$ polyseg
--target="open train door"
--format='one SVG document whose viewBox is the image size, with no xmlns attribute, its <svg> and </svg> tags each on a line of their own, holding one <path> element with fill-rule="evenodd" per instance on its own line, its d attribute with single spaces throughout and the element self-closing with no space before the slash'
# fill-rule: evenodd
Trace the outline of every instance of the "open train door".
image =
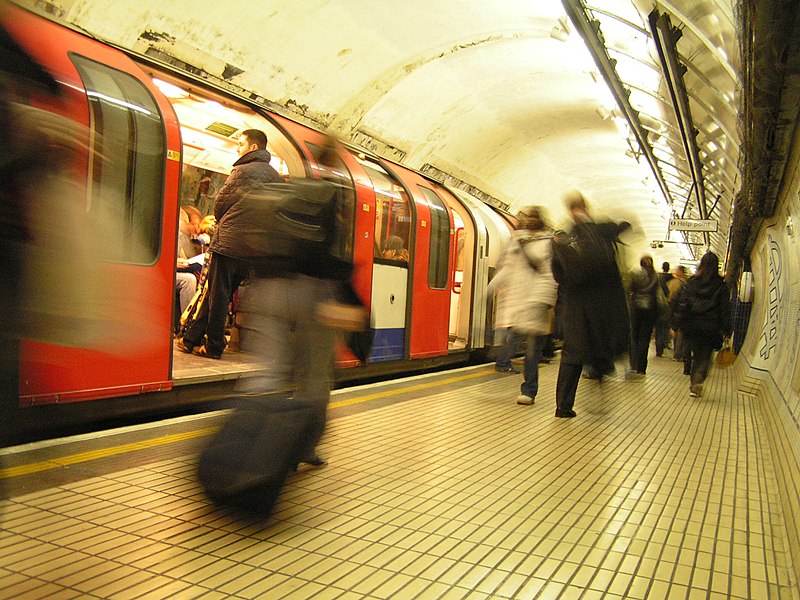
<svg viewBox="0 0 800 600">
<path fill-rule="evenodd" d="M 487 314 L 490 304 L 486 294 L 488 284 L 495 271 L 502 253 L 510 238 L 511 226 L 495 209 L 474 197 L 458 189 L 449 190 L 461 201 L 476 224 L 472 294 L 472 311 L 470 323 L 470 348 L 483 348 L 494 339 L 491 325 L 493 321 L 493 315 Z"/>
<path fill-rule="evenodd" d="M 453 245 L 454 258 L 451 279 L 451 303 L 449 325 L 449 345 L 451 351 L 466 348 L 483 348 L 486 317 L 486 288 L 488 281 L 488 233 L 481 214 L 474 209 L 475 200 L 463 194 L 466 199 L 450 190 L 440 188 L 440 193 L 447 203 L 453 215 L 455 230 Z"/>
</svg>

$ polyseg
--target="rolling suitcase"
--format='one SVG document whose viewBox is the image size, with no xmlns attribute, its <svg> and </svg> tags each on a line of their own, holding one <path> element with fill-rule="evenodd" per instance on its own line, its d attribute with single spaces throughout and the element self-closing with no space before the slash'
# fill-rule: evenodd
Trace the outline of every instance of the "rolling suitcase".
<svg viewBox="0 0 800 600">
<path fill-rule="evenodd" d="M 312 406 L 293 399 L 287 394 L 272 394 L 253 397 L 243 397 L 237 401 L 237 407 L 209 444 L 200 454 L 198 468 L 200 481 L 209 497 L 216 503 L 239 508 L 265 516 L 270 513 L 279 495 L 287 476 L 307 454 L 311 440 Z"/>
</svg>

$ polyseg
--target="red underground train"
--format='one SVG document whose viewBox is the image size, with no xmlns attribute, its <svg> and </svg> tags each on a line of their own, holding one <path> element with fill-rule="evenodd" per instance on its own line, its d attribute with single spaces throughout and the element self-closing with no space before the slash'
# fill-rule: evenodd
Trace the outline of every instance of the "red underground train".
<svg viewBox="0 0 800 600">
<path fill-rule="evenodd" d="M 253 127 L 267 132 L 272 163 L 284 177 L 314 177 L 323 134 L 245 98 L 169 67 L 161 61 L 123 51 L 56 22 L 11 5 L 3 12 L 4 25 L 22 47 L 60 83 L 61 99 L 32 99 L 42 108 L 61 114 L 86 128 L 86 150 L 70 169 L 81 190 L 75 197 L 95 239 L 92 270 L 98 279 L 96 318 L 105 325 L 100 334 L 69 345 L 23 340 L 20 356 L 20 412 L 39 406 L 118 398 L 131 410 L 146 410 L 148 403 L 169 404 L 177 388 L 214 379 L 206 373 L 209 360 L 174 353 L 176 251 L 180 206 L 194 206 L 202 215 L 213 212 L 214 198 L 236 158 L 236 133 Z M 349 189 L 349 248 L 355 266 L 354 287 L 369 307 L 376 335 L 372 354 L 364 365 L 341 347 L 336 361 L 340 380 L 415 370 L 467 359 L 472 352 L 483 349 L 488 338 L 485 289 L 512 226 L 512 218 L 459 190 L 450 189 L 412 170 L 356 148 L 341 147 L 339 170 Z M 401 238 L 404 252 L 385 258 L 383 246 L 388 238 Z M 216 377 L 228 381 L 242 375 L 235 372 Z"/>
</svg>

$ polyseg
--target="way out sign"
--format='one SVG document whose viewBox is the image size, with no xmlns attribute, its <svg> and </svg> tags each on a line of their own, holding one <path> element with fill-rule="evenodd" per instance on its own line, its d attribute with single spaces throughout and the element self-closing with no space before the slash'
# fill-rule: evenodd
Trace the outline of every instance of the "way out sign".
<svg viewBox="0 0 800 600">
<path fill-rule="evenodd" d="M 669 222 L 669 229 L 672 230 L 686 231 L 703 232 L 716 232 L 718 229 L 718 221 L 715 219 L 671 219 Z"/>
</svg>

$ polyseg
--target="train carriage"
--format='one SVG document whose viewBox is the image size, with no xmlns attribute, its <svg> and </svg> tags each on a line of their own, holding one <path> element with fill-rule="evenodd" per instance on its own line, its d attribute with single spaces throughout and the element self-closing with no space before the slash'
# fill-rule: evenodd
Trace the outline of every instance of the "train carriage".
<svg viewBox="0 0 800 600">
<path fill-rule="evenodd" d="M 266 132 L 273 165 L 286 178 L 318 177 L 318 157 L 326 135 L 151 59 L 126 52 L 17 7 L 8 6 L 3 23 L 25 49 L 56 77 L 63 89 L 63 98 L 45 107 L 86 126 L 88 151 L 71 168 L 80 188 L 78 209 L 99 252 L 90 264 L 105 289 L 98 293 L 97 319 L 109 326 L 88 342 L 69 345 L 23 341 L 20 359 L 20 405 L 27 406 L 133 396 L 172 389 L 178 383 L 174 366 L 175 276 L 179 207 L 190 205 L 203 214 L 213 212 L 214 199 L 236 159 L 235 140 L 238 132 L 252 127 Z M 487 342 L 486 285 L 512 225 L 511 219 L 459 190 L 450 189 L 406 167 L 349 146 L 340 147 L 336 172 L 345 183 L 347 202 L 340 216 L 350 227 L 342 248 L 354 262 L 354 286 L 369 308 L 376 333 L 374 349 L 365 366 L 343 347 L 338 350 L 337 365 L 348 378 L 417 369 L 467 358 Z M 189 357 L 202 369 L 203 358 Z"/>
</svg>

